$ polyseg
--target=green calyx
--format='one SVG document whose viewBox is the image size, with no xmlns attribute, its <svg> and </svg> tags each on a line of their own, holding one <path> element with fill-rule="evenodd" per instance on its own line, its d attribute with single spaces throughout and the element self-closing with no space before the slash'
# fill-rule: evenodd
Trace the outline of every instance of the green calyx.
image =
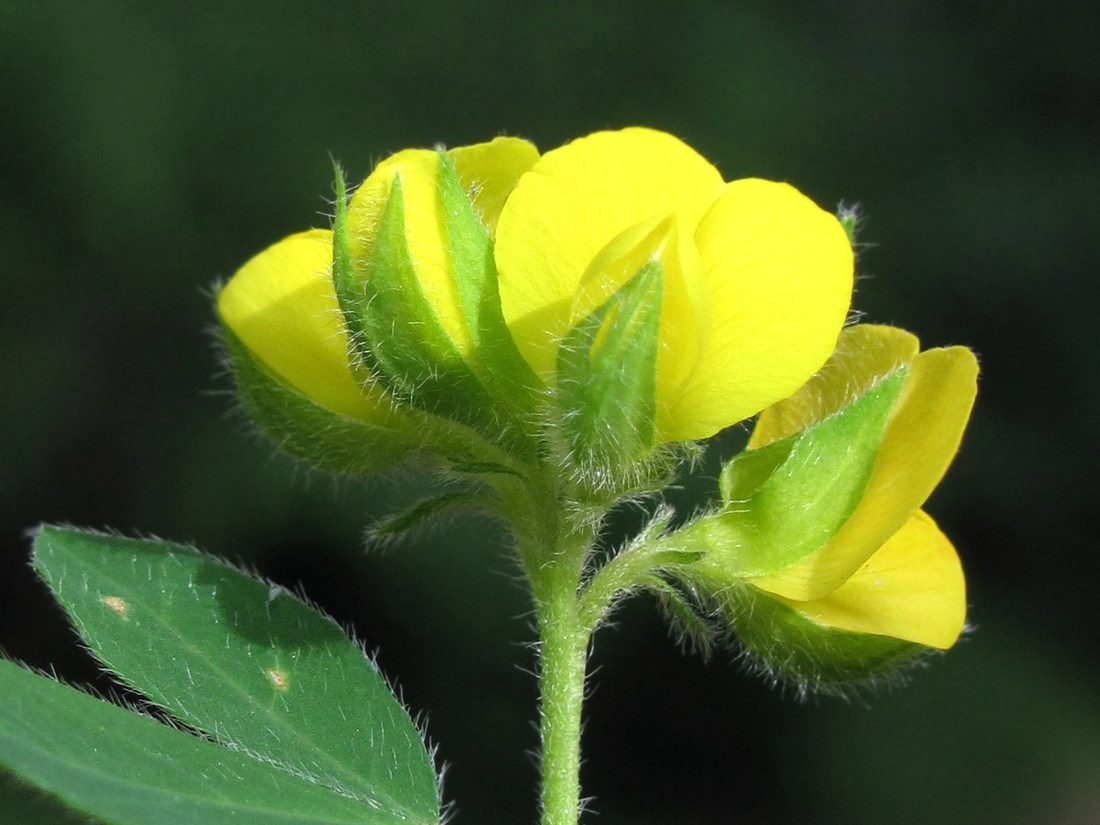
<svg viewBox="0 0 1100 825">
<path fill-rule="evenodd" d="M 820 626 L 768 594 L 746 584 L 739 584 L 710 595 L 708 600 L 750 657 L 750 661 L 772 678 L 792 685 L 801 693 L 820 688 L 856 686 L 878 678 L 896 675 L 898 669 L 929 650 L 922 645 L 887 636 L 859 633 Z"/>
<path fill-rule="evenodd" d="M 400 177 L 395 179 L 379 224 L 376 243 L 367 261 L 357 261 L 350 255 L 345 200 L 341 184 L 338 192 L 334 230 L 334 286 L 356 352 L 395 397 L 434 414 L 491 427 L 488 398 L 437 320 L 422 292 L 406 242 L 403 217 L 404 207 Z"/>
<path fill-rule="evenodd" d="M 471 367 L 496 405 L 511 422 L 530 422 L 538 400 L 539 381 L 519 352 L 505 322 L 501 307 L 492 238 L 482 222 L 447 153 L 441 149 L 439 153 L 439 195 L 442 202 L 446 236 L 456 274 L 459 298 L 473 344 Z"/>
<path fill-rule="evenodd" d="M 507 404 L 498 403 L 442 327 L 424 293 L 407 242 L 404 221 L 404 199 L 400 176 L 395 177 L 379 222 L 374 245 L 365 259 L 357 259 L 351 254 L 345 184 L 338 171 L 334 240 L 333 282 L 355 354 L 396 400 L 432 414 L 468 426 L 492 442 L 524 455 L 533 449 L 522 424 L 522 406 L 531 403 L 530 381 L 525 376 L 516 381 L 517 367 L 508 386 L 528 389 L 525 399 L 515 399 L 524 393 L 512 390 Z M 502 320 L 495 327 L 491 307 L 500 313 L 492 267 L 491 244 L 486 233 L 481 246 L 467 214 L 453 202 L 461 194 L 465 210 L 473 210 L 463 191 L 454 192 L 454 181 L 443 186 L 449 212 L 448 229 L 457 249 L 456 264 L 464 310 L 477 309 L 474 326 L 498 338 L 508 335 Z M 506 347 L 502 344 L 490 348 L 493 366 L 506 359 L 499 354 Z"/>
<path fill-rule="evenodd" d="M 416 433 L 389 423 L 363 421 L 343 416 L 322 407 L 281 380 L 253 355 L 224 322 L 221 329 L 226 354 L 233 368 L 239 402 L 244 412 L 276 446 L 288 454 L 318 469 L 340 475 L 364 476 L 385 471 L 409 456 L 418 446 Z"/>
<path fill-rule="evenodd" d="M 708 552 L 699 569 L 702 574 L 714 580 L 717 586 L 750 576 L 770 575 L 784 569 L 825 545 L 857 508 L 867 486 L 891 412 L 899 398 L 907 370 L 899 369 L 842 409 L 797 434 L 755 450 L 746 450 L 724 465 L 719 481 L 723 505 L 721 511 L 696 521 L 682 531 L 681 542 L 696 542 Z"/>
<path fill-rule="evenodd" d="M 658 347 L 658 332 L 663 286 L 662 266 L 656 261 L 646 264 L 601 306 L 575 325 L 563 339 L 558 353 L 556 399 L 567 462 L 582 485 L 597 489 L 625 488 L 647 474 L 656 447 L 656 367 Z"/>
</svg>

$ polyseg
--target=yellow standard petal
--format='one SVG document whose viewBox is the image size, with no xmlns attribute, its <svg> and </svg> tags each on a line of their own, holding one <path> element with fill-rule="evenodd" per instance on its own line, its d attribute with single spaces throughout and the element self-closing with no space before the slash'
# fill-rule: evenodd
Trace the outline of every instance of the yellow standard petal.
<svg viewBox="0 0 1100 825">
<path fill-rule="evenodd" d="M 369 422 L 391 416 L 389 400 L 377 393 L 366 394 L 356 382 L 348 362 L 348 341 L 331 280 L 332 234 L 329 230 L 312 230 L 289 236 L 249 260 L 219 293 L 216 305 L 222 320 L 260 362 L 294 389 L 332 412 Z"/>
<path fill-rule="evenodd" d="M 519 182 L 500 215 L 496 239 L 496 258 L 503 315 L 524 358 L 547 384 L 553 381 L 558 343 L 568 330 L 575 291 L 596 255 L 621 234 L 637 225 L 674 215 L 682 236 L 687 237 L 722 189 L 723 181 L 717 170 L 687 145 L 668 134 L 640 127 L 619 131 L 594 133 L 545 154 Z"/>
<path fill-rule="evenodd" d="M 424 295 L 444 330 L 464 356 L 469 357 L 473 344 L 462 309 L 454 265 L 448 248 L 439 183 L 439 157 L 434 149 L 409 149 L 396 153 L 380 163 L 354 194 L 349 204 L 348 221 L 352 256 L 360 262 L 368 261 L 372 253 L 379 223 L 395 176 L 400 176 L 405 208 L 404 225 L 407 245 Z M 448 151 L 458 174 L 490 232 L 494 229 L 504 203 L 520 178 L 538 159 L 537 149 L 527 141 L 511 138 L 498 138 L 490 142 Z"/>
<path fill-rule="evenodd" d="M 789 598 L 803 600 L 819 598 L 838 588 L 882 545 L 908 521 L 940 481 L 958 448 L 975 399 L 978 367 L 974 354 L 964 346 L 922 351 L 912 361 L 896 407 L 892 413 L 865 492 L 855 512 L 826 545 L 780 573 L 751 581 L 756 587 Z"/>
<path fill-rule="evenodd" d="M 711 327 L 704 353 L 669 418 L 676 428 L 666 433 L 666 440 L 703 439 L 792 394 L 825 363 L 835 346 L 848 311 L 853 283 L 853 257 L 850 243 L 839 221 L 788 184 L 745 178 L 728 184 L 695 230 L 711 312 Z"/>
<path fill-rule="evenodd" d="M 965 579 L 954 547 L 929 516 L 919 511 L 838 589 L 820 599 L 810 601 L 778 600 L 817 624 L 839 630 L 887 636 L 942 649 L 950 648 L 957 640 L 965 625 L 966 605 Z"/>
</svg>

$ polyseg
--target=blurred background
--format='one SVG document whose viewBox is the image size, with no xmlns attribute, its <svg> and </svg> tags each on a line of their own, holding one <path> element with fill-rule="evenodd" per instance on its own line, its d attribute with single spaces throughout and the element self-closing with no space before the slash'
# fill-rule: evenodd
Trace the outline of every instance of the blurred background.
<svg viewBox="0 0 1100 825">
<path fill-rule="evenodd" d="M 252 565 L 282 584 L 301 588 L 368 642 L 438 746 L 455 825 L 535 822 L 535 696 L 529 603 L 495 532 L 472 522 L 379 555 L 363 553 L 362 528 L 372 515 L 405 503 L 424 489 L 418 479 L 355 486 L 309 475 L 276 455 L 237 417 L 213 346 L 211 288 L 255 252 L 291 231 L 328 223 L 332 156 L 359 178 L 389 152 L 407 146 L 472 143 L 502 133 L 529 137 L 544 150 L 596 129 L 642 123 L 677 133 L 731 177 L 758 176 L 791 181 L 824 206 L 860 202 L 867 215 L 855 306 L 869 319 L 909 327 L 928 345 L 970 344 L 982 357 L 979 403 L 960 456 L 928 507 L 957 545 L 967 567 L 973 635 L 902 688 L 856 703 L 822 698 L 800 703 L 750 676 L 727 654 L 707 664 L 677 649 L 650 599 L 632 601 L 597 638 L 582 779 L 600 823 L 1083 823 L 1100 821 L 1100 724 L 1096 605 L 1100 556 L 1089 520 L 1095 513 L 1100 360 L 1096 313 L 1100 270 L 1098 6 L 1085 3 L 693 2 L 678 8 L 631 2 L 477 3 L 12 2 L 0 0 L 0 648 L 10 656 L 104 690 L 108 685 L 28 567 L 27 529 L 43 520 L 161 535 Z M 63 821 L 59 812 L 9 780 L 0 785 L 10 821 Z"/>
</svg>

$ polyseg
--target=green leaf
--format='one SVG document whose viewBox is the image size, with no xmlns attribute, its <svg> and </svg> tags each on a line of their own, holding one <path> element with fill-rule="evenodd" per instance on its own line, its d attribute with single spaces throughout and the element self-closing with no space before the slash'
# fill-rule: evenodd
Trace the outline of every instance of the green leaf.
<svg viewBox="0 0 1100 825">
<path fill-rule="evenodd" d="M 362 650 L 330 619 L 280 587 L 257 580 L 185 546 L 131 539 L 45 526 L 36 535 L 34 564 L 72 619 L 88 647 L 110 670 L 173 716 L 227 746 L 310 779 L 317 784 L 412 823 L 438 822 L 439 813 L 436 780 L 432 762 L 411 719 Z"/>
<path fill-rule="evenodd" d="M 3 756 L 0 756 L 0 805 L 9 821 L 16 823 L 48 823 L 52 825 L 103 825 L 103 821 L 67 806 L 54 796 L 18 777 L 4 768 Z"/>
<path fill-rule="evenodd" d="M 407 244 L 404 222 L 404 200 L 400 176 L 395 177 L 378 226 L 374 247 L 368 260 L 355 260 L 351 254 L 348 236 L 346 192 L 342 176 L 338 174 L 336 212 L 334 224 L 334 287 L 353 342 L 364 361 L 394 395 L 426 411 L 468 425 L 494 440 L 513 434 L 478 379 L 440 323 L 423 292 Z"/>
<path fill-rule="evenodd" d="M 645 265 L 602 305 L 568 332 L 559 349 L 557 368 L 557 398 L 562 414 L 562 428 L 573 463 L 580 468 L 594 486 L 613 485 L 653 454 L 656 431 L 656 367 L 658 347 L 658 328 L 662 299 L 662 266 L 654 261 Z"/>
<path fill-rule="evenodd" d="M 742 452 L 724 467 L 719 482 L 725 505 L 721 512 L 693 523 L 683 533 L 684 542 L 697 541 L 711 550 L 705 566 L 728 578 L 770 574 L 785 568 L 826 544 L 857 507 L 870 477 L 887 422 L 901 390 L 906 370 L 900 369 L 839 411 L 800 433 L 759 449 Z"/>
<path fill-rule="evenodd" d="M 283 383 L 260 363 L 227 325 L 222 324 L 223 340 L 233 368 L 240 402 L 245 412 L 281 450 L 320 469 L 338 474 L 369 475 L 388 469 L 409 455 L 414 449 L 416 437 L 413 433 L 344 417 L 319 406 L 303 395 Z"/>
<path fill-rule="evenodd" d="M 69 805 L 112 824 L 123 825 L 392 825 L 411 822 L 403 813 L 386 809 L 319 783 L 297 768 L 266 763 L 242 751 L 235 751 L 162 724 L 149 717 L 110 704 L 5 661 L 0 661 L 0 763 Z"/>
</svg>

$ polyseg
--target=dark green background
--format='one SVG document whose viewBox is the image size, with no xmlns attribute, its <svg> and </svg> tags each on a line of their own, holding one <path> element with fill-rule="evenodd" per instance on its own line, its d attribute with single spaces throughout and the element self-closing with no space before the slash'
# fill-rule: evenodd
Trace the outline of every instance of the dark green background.
<svg viewBox="0 0 1100 825">
<path fill-rule="evenodd" d="M 534 822 L 534 700 L 529 605 L 494 531 L 473 522 L 383 555 L 361 554 L 361 528 L 372 514 L 416 494 L 415 478 L 361 487 L 314 477 L 278 458 L 237 417 L 213 348 L 209 290 L 254 252 L 295 229 L 327 223 L 331 154 L 360 178 L 390 150 L 518 133 L 547 149 L 588 131 L 640 122 L 679 134 L 733 178 L 751 175 L 790 180 L 825 206 L 858 200 L 869 214 L 855 306 L 869 319 L 912 328 L 927 345 L 970 344 L 983 359 L 982 394 L 960 456 L 929 508 L 958 545 L 968 571 L 973 635 L 902 689 L 855 704 L 823 699 L 801 704 L 748 676 L 727 656 L 707 664 L 680 653 L 648 600 L 633 602 L 597 640 L 585 743 L 584 786 L 602 823 L 1082 823 L 1100 818 L 1100 705 L 1097 698 L 1095 512 L 1100 360 L 1097 313 L 1100 65 L 1096 5 L 1084 3 L 691 3 L 682 9 L 637 3 L 560 3 L 522 10 L 505 3 L 0 3 L 0 644 L 10 656 L 106 687 L 27 564 L 25 529 L 45 519 L 191 540 L 306 592 L 373 646 L 438 745 L 456 825 Z"/>
</svg>

